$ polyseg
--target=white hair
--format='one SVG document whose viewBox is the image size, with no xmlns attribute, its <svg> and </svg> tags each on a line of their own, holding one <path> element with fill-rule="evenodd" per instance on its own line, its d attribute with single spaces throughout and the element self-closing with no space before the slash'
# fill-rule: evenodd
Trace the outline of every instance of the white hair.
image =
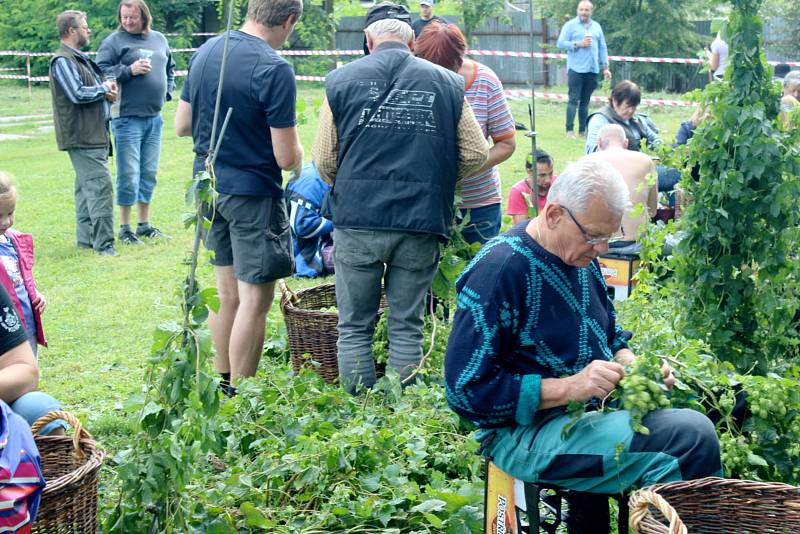
<svg viewBox="0 0 800 534">
<path fill-rule="evenodd" d="M 397 39 L 401 40 L 403 43 L 407 43 L 413 39 L 414 35 L 412 27 L 405 22 L 395 19 L 384 19 L 371 23 L 365 30 L 373 39 L 377 40 L 390 35 Z"/>
<path fill-rule="evenodd" d="M 614 214 L 621 217 L 631 209 L 630 195 L 627 185 L 619 171 L 605 161 L 583 158 L 569 165 L 558 177 L 549 190 L 547 201 L 561 205 L 576 213 L 584 213 L 588 208 L 589 203 L 592 198 L 598 198 L 603 200 L 610 211 Z"/>
<path fill-rule="evenodd" d="M 783 78 L 783 85 L 784 89 L 792 89 L 798 85 L 800 85 L 800 71 L 791 71 Z"/>
<path fill-rule="evenodd" d="M 598 139 L 597 143 L 600 148 L 604 149 L 608 147 L 609 143 L 613 140 L 619 141 L 620 145 L 624 145 L 626 138 L 625 130 L 619 124 L 607 124 L 600 128 L 598 132 Z"/>
</svg>

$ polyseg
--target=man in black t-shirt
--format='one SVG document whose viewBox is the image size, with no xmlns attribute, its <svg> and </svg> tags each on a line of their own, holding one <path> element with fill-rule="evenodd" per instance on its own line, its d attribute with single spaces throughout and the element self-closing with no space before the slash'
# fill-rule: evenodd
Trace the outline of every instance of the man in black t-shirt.
<svg viewBox="0 0 800 534">
<path fill-rule="evenodd" d="M 59 403 L 51 396 L 36 390 L 38 384 L 39 372 L 25 329 L 5 288 L 0 285 L 0 399 L 7 403 L 14 412 L 21 416 L 30 424 L 50 411 L 57 411 L 61 409 Z M 62 435 L 66 424 L 60 420 L 49 423 L 42 429 L 41 434 L 57 433 Z"/>
<path fill-rule="evenodd" d="M 302 167 L 303 152 L 296 129 L 295 109 L 296 89 L 293 68 L 275 52 L 285 43 L 302 13 L 303 0 L 250 0 L 244 26 L 229 33 L 228 54 L 218 124 L 218 130 L 229 107 L 234 109 L 215 162 L 217 201 L 206 216 L 213 222 L 205 237 L 205 246 L 216 254 L 213 259 L 220 302 L 219 312 L 210 315 L 210 326 L 216 351 L 215 366 L 225 381 L 255 374 L 262 352 L 266 316 L 273 300 L 275 280 L 292 275 L 293 261 L 289 224 L 282 189 L 282 170 L 298 170 Z M 175 118 L 176 133 L 180 136 L 193 135 L 195 156 L 194 172 L 202 171 L 208 153 L 225 38 L 223 34 L 203 44 L 192 58 Z"/>
<path fill-rule="evenodd" d="M 419 4 L 420 6 L 420 19 L 413 21 L 411 25 L 417 38 L 418 38 L 426 26 L 431 22 L 435 20 L 445 24 L 448 22 L 440 17 L 434 15 L 434 0 L 420 0 Z"/>
</svg>

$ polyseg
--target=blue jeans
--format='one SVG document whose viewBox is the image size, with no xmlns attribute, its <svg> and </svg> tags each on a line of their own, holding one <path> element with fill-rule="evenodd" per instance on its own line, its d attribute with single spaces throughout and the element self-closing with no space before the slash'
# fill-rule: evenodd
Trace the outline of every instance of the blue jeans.
<svg viewBox="0 0 800 534">
<path fill-rule="evenodd" d="M 502 221 L 502 211 L 500 203 L 466 210 L 461 210 L 461 219 L 469 212 L 470 217 L 469 222 L 462 230 L 462 235 L 467 243 L 479 243 L 483 244 L 499 234 Z"/>
<path fill-rule="evenodd" d="M 149 204 L 151 200 L 156 183 L 156 178 L 159 162 L 163 121 L 160 115 L 152 117 L 138 117 L 130 116 L 113 119 L 111 125 L 115 140 L 117 171 L 117 204 L 121 206 L 131 206 L 136 203 Z"/>
<path fill-rule="evenodd" d="M 27 421 L 31 426 L 36 420 L 52 411 L 61 411 L 61 404 L 53 397 L 43 392 L 38 391 L 34 391 L 25 394 L 10 404 L 10 409 Z M 61 420 L 56 420 L 49 423 L 42 428 L 38 434 L 45 436 L 57 428 L 67 428 L 67 424 Z"/>
<path fill-rule="evenodd" d="M 675 197 L 673 191 L 675 186 L 680 182 L 681 176 L 680 171 L 676 168 L 659 165 L 657 167 L 657 183 L 659 192 L 668 192 L 669 204 L 670 208 L 675 206 Z"/>
<path fill-rule="evenodd" d="M 370 388 L 376 381 L 375 365 L 372 352 L 372 343 L 383 282 L 388 302 L 389 366 L 398 372 L 401 378 L 407 378 L 412 373 L 422 358 L 423 316 L 424 300 L 438 266 L 439 246 L 437 236 L 430 234 L 413 234 L 395 231 L 376 231 L 335 228 L 333 233 L 337 304 L 339 317 L 337 350 L 340 380 L 347 391 L 354 392 L 359 384 Z"/>
</svg>

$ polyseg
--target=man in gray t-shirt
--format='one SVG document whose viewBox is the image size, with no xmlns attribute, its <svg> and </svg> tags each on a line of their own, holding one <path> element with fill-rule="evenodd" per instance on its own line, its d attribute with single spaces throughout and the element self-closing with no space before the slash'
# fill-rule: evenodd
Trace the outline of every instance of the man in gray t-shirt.
<svg viewBox="0 0 800 534">
<path fill-rule="evenodd" d="M 149 223 L 149 209 L 155 185 L 160 153 L 162 122 L 160 113 L 165 101 L 170 100 L 174 86 L 174 65 L 167 40 L 161 33 L 151 29 L 152 16 L 144 0 L 122 0 L 118 9 L 119 29 L 103 41 L 98 51 L 97 62 L 107 76 L 114 76 L 120 88 L 120 98 L 112 109 L 112 124 L 117 156 L 117 202 L 120 212 L 120 241 L 133 245 L 143 245 L 142 238 L 163 238 L 168 237 Z M 137 205 L 138 224 L 135 233 L 131 228 L 131 207 Z"/>
</svg>

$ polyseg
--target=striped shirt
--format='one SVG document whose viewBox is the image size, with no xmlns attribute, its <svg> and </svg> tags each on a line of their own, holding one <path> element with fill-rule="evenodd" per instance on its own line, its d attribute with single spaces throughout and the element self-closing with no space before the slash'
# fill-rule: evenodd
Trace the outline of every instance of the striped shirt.
<svg viewBox="0 0 800 534">
<path fill-rule="evenodd" d="M 107 89 L 99 78 L 96 78 L 97 85 L 84 85 L 76 64 L 65 57 L 57 57 L 53 63 L 53 78 L 57 81 L 64 91 L 68 99 L 74 104 L 78 105 L 91 103 L 100 100 L 104 100 L 104 116 L 106 120 L 110 120 L 110 107 L 107 101 L 105 101 L 105 96 Z M 74 53 L 83 55 L 76 49 Z"/>
<path fill-rule="evenodd" d="M 22 417 L 14 413 L 6 403 L 0 401 L 0 473 L 0 533 L 30 533 L 32 525 L 37 515 L 42 491 L 45 485 L 45 481 L 41 466 L 41 459 L 30 431 L 30 428 Z"/>
<path fill-rule="evenodd" d="M 495 143 L 515 136 L 515 124 L 505 97 L 502 84 L 495 73 L 489 67 L 473 61 L 476 66 L 474 78 L 468 81 L 464 96 L 471 106 L 477 121 L 481 128 L 486 139 L 491 138 Z M 501 203 L 501 184 L 499 170 L 496 166 L 478 175 L 471 176 L 463 180 L 462 202 L 461 209 L 472 209 Z"/>
</svg>

